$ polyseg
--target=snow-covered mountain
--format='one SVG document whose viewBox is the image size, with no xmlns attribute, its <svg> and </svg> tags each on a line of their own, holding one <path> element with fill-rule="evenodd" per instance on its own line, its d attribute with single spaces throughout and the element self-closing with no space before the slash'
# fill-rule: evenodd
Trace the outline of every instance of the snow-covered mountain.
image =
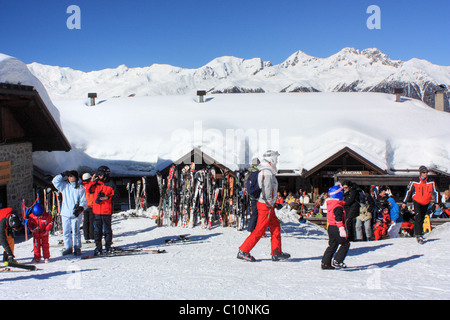
<svg viewBox="0 0 450 320">
<path fill-rule="evenodd" d="M 295 52 L 282 63 L 277 65 L 259 58 L 245 59 L 227 56 L 217 58 L 197 69 L 187 69 L 169 65 L 155 64 L 147 67 L 129 68 L 123 64 L 116 68 L 89 72 L 84 72 L 65 67 L 50 66 L 37 63 L 28 64 L 28 68 L 43 83 L 53 100 L 60 100 L 86 98 L 88 92 L 97 92 L 100 99 L 104 98 L 133 96 L 187 94 L 191 94 L 201 89 L 216 93 L 267 92 L 271 93 L 286 92 L 337 92 L 360 91 L 393 93 L 394 88 L 404 87 L 405 96 L 421 100 L 434 107 L 434 92 L 443 84 L 450 88 L 450 66 L 437 66 L 425 60 L 413 59 L 408 61 L 392 60 L 385 54 L 376 48 L 370 48 L 361 51 L 353 48 L 345 48 L 328 58 L 317 58 L 300 51 Z M 448 94 L 445 105 L 448 111 Z"/>
</svg>

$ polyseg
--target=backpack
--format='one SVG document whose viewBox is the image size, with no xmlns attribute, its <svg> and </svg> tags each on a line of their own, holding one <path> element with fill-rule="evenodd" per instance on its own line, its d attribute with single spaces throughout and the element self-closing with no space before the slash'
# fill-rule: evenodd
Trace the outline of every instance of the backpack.
<svg viewBox="0 0 450 320">
<path fill-rule="evenodd" d="M 248 174 L 246 185 L 246 187 L 248 194 L 252 197 L 250 198 L 258 199 L 261 193 L 261 189 L 259 186 L 258 181 L 258 177 L 260 170 L 258 170 Z"/>
</svg>

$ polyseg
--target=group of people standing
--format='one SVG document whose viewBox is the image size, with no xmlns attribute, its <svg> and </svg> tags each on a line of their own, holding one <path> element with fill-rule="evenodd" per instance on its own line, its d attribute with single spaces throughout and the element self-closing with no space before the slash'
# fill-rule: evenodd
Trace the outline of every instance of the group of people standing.
<svg viewBox="0 0 450 320">
<path fill-rule="evenodd" d="M 76 255 L 81 255 L 81 233 L 80 228 L 83 216 L 84 220 L 83 226 L 85 239 L 88 241 L 93 239 L 96 245 L 94 253 L 98 255 L 103 253 L 102 239 L 104 234 L 105 240 L 105 249 L 107 252 L 111 250 L 112 240 L 112 231 L 111 224 L 114 207 L 114 200 L 118 195 L 116 187 L 110 176 L 110 169 L 105 166 L 100 166 L 92 176 L 88 173 L 83 174 L 81 182 L 77 171 L 66 171 L 54 177 L 52 182 L 55 188 L 62 193 L 63 200 L 61 211 L 61 215 L 63 231 L 64 245 L 63 255 L 73 254 Z"/>
<path fill-rule="evenodd" d="M 364 213 L 360 211 L 357 188 L 349 181 L 345 181 L 342 185 L 334 186 L 329 189 L 329 197 L 327 203 L 327 213 L 329 241 L 329 245 L 322 258 L 322 269 L 333 269 L 337 267 L 345 267 L 344 261 L 350 246 L 350 240 L 356 240 L 361 240 L 361 221 L 367 221 L 366 236 L 370 238 L 371 211 L 376 221 L 374 225 L 375 240 L 379 239 L 383 231 L 387 231 L 391 237 L 397 237 L 403 221 L 403 217 L 400 211 L 410 212 L 406 209 L 406 202 L 413 202 L 414 212 L 414 234 L 419 244 L 423 244 L 423 226 L 426 213 L 433 199 L 438 204 L 440 200 L 435 183 L 428 178 L 428 169 L 424 166 L 419 166 L 419 177 L 415 180 L 410 182 L 401 209 L 392 197 L 386 194 L 387 188 L 381 187 L 373 199 L 370 195 L 364 199 L 368 218 L 357 220 Z M 377 215 L 380 210 L 382 215 Z"/>
</svg>

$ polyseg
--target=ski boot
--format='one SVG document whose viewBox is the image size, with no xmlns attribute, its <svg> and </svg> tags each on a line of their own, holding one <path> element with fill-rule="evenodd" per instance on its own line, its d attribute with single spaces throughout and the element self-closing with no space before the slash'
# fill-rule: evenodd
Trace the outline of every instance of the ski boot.
<svg viewBox="0 0 450 320">
<path fill-rule="evenodd" d="M 94 254 L 95 256 L 99 256 L 103 255 L 102 248 L 102 243 L 103 242 L 99 241 L 94 242 L 96 243 L 96 248 L 94 250 Z"/>
<path fill-rule="evenodd" d="M 274 255 L 272 257 L 272 261 L 278 261 L 290 258 L 291 256 L 291 255 L 287 253 L 281 252 L 280 254 Z"/>
<path fill-rule="evenodd" d="M 73 249 L 72 248 L 68 248 L 68 249 L 63 250 L 62 255 L 65 256 L 73 253 Z"/>
<path fill-rule="evenodd" d="M 81 248 L 75 247 L 74 252 L 74 256 L 81 256 Z"/>
<path fill-rule="evenodd" d="M 419 245 L 420 243 L 421 245 L 424 244 L 424 240 L 423 236 L 417 236 L 416 239 Z"/>
<path fill-rule="evenodd" d="M 338 268 L 342 268 L 342 269 L 347 267 L 345 263 L 341 262 L 337 262 L 336 260 L 333 260 L 332 265 L 333 267 Z"/>
<path fill-rule="evenodd" d="M 324 264 L 322 261 L 321 265 L 321 269 L 324 270 L 335 270 L 335 267 L 331 266 L 332 265 Z"/>
<path fill-rule="evenodd" d="M 255 258 L 248 253 L 242 252 L 244 251 L 239 250 L 238 255 L 237 253 L 237 258 L 243 260 L 245 260 L 251 262 L 255 262 L 256 260 Z"/>
</svg>

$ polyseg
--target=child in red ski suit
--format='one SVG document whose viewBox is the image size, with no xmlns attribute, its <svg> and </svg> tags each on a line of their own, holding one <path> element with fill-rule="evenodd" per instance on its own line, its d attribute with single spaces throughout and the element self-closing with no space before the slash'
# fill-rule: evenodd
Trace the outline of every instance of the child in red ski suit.
<svg viewBox="0 0 450 320">
<path fill-rule="evenodd" d="M 41 247 L 44 258 L 44 262 L 48 262 L 50 257 L 49 242 L 49 233 L 53 226 L 53 220 L 51 214 L 45 212 L 40 204 L 36 203 L 33 207 L 32 213 L 28 217 L 28 222 L 27 224 L 33 236 L 34 250 L 34 257 L 33 262 L 40 262 L 41 258 Z"/>
<path fill-rule="evenodd" d="M 384 208 L 382 212 L 382 218 L 379 217 L 374 227 L 374 240 L 377 241 L 381 239 L 383 235 L 386 235 L 388 229 L 391 222 L 389 211 L 389 208 Z"/>
</svg>

